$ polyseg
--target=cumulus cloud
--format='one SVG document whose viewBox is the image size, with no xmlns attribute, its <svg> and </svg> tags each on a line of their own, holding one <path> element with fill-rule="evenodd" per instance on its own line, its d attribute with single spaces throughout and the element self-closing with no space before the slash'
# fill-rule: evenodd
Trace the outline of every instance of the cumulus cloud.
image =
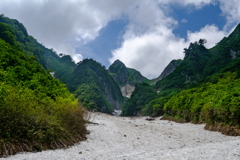
<svg viewBox="0 0 240 160">
<path fill-rule="evenodd" d="M 113 57 L 108 60 L 112 63 L 117 59 L 122 61 L 129 67 L 137 69 L 145 76 L 151 79 L 156 77 L 160 75 L 160 74 L 170 61 L 174 59 L 182 59 L 184 56 L 183 52 L 183 48 L 188 47 L 190 42 L 198 41 L 200 38 L 204 38 L 208 40 L 206 47 L 211 47 L 215 45 L 222 37 L 226 35 L 226 32 L 220 31 L 216 26 L 212 25 L 211 26 L 207 25 L 199 31 L 193 33 L 189 31 L 187 40 L 178 37 L 173 34 L 174 27 L 179 23 L 170 17 L 164 14 L 165 7 L 156 9 L 154 6 L 159 6 L 153 3 L 144 4 L 139 6 L 137 11 L 129 18 L 131 23 L 128 25 L 127 30 L 123 37 L 124 40 L 120 48 L 117 49 L 112 52 Z M 199 3 L 192 4 L 192 1 L 183 1 L 188 5 L 196 5 L 196 7 L 200 7 L 204 3 L 208 4 L 212 1 L 198 1 Z M 147 21 L 146 19 L 139 17 L 146 17 Z M 176 2 L 172 0 L 172 3 Z"/>
<path fill-rule="evenodd" d="M 159 4 L 163 5 L 162 4 L 168 5 L 171 4 L 177 4 L 183 6 L 187 6 L 192 5 L 190 6 L 195 6 L 196 9 L 199 9 L 206 5 L 213 4 L 215 3 L 215 0 L 180 0 L 182 1 L 176 0 L 158 0 Z"/>
<path fill-rule="evenodd" d="M 199 40 L 200 39 L 206 39 L 207 41 L 207 43 L 205 45 L 206 48 L 210 48 L 216 45 L 223 37 L 228 36 L 229 32 L 228 34 L 226 31 L 219 30 L 219 28 L 217 26 L 213 25 L 207 25 L 199 31 L 195 32 L 187 31 L 188 42 L 194 42 Z"/>
<path fill-rule="evenodd" d="M 210 48 L 214 46 L 224 37 L 229 35 L 233 29 L 229 32 L 224 31 L 220 30 L 217 26 L 213 25 L 207 25 L 198 31 L 194 32 L 188 31 L 187 36 L 187 40 L 175 36 L 169 28 L 161 29 L 162 33 L 154 32 L 150 33 L 139 36 L 133 37 L 125 40 L 120 48 L 113 51 L 113 56 L 110 60 L 111 64 L 117 59 L 118 59 L 124 62 L 127 66 L 132 68 L 136 68 L 145 76 L 151 79 L 156 77 L 160 75 L 160 74 L 170 61 L 174 59 L 182 59 L 184 56 L 183 52 L 183 48 L 188 47 L 191 42 L 195 42 L 202 38 L 207 40 L 207 43 L 205 44 L 206 48 Z"/>
<path fill-rule="evenodd" d="M 220 7 L 224 16 L 226 16 L 227 20 L 227 24 L 226 24 L 224 29 L 226 30 L 233 25 L 235 25 L 239 23 L 240 15 L 240 1 L 238 0 L 231 0 L 231 2 L 224 0 L 219 0 L 220 2 Z"/>
<path fill-rule="evenodd" d="M 169 35 L 168 34 L 162 35 L 157 35 L 154 33 L 150 33 L 144 35 L 126 40 L 122 45 L 122 47 L 114 51 L 113 52 L 113 57 L 109 60 L 112 62 L 117 59 L 118 59 L 124 62 L 128 67 L 133 68 L 137 68 L 143 75 L 148 77 L 149 78 L 153 78 L 159 76 L 161 72 L 167 65 L 172 59 L 181 58 L 183 57 L 183 52 L 184 44 L 185 44 L 183 39 L 175 39 Z"/>
<path fill-rule="evenodd" d="M 188 47 L 190 42 L 198 41 L 201 37 L 208 40 L 206 47 L 210 48 L 220 41 L 222 37 L 227 36 L 229 28 L 240 20 L 240 4 L 239 0 L 232 0 L 231 3 L 224 0 L 219 0 L 220 5 L 223 15 L 227 17 L 227 24 L 223 30 L 219 30 L 217 26 L 211 25 L 204 26 L 201 30 L 194 32 L 188 31 L 186 40 L 176 36 L 173 33 L 174 28 L 180 23 L 172 18 L 169 9 L 174 4 L 184 7 L 194 6 L 197 10 L 206 5 L 215 4 L 216 0 L 164 0 L 50 0 L 0 0 L 0 9 L 2 13 L 11 18 L 17 19 L 25 25 L 31 35 L 32 35 L 41 43 L 50 48 L 54 48 L 57 52 L 61 52 L 65 54 L 70 54 L 76 62 L 83 58 L 81 53 L 75 53 L 75 48 L 81 46 L 95 39 L 98 35 L 100 30 L 113 20 L 121 19 L 122 17 L 126 18 L 129 22 L 122 37 L 123 41 L 120 47 L 112 52 L 112 57 L 108 60 L 112 63 L 114 60 L 119 59 L 124 62 L 127 66 L 137 69 L 145 76 L 149 78 L 153 78 L 157 77 L 172 59 L 183 58 L 183 48 Z"/>
<path fill-rule="evenodd" d="M 74 49 L 76 42 L 84 44 L 94 39 L 98 36 L 98 32 L 110 21 L 118 18 L 122 15 L 125 10 L 130 9 L 134 6 L 136 0 L 130 0 L 132 1 L 124 0 L 119 1 L 105 0 L 60 0 L 50 0 L 52 1 L 44 0 L 0 0 L 0 11 L 8 17 L 16 19 L 23 23 L 28 30 L 29 34 L 34 36 L 39 42 L 50 48 L 54 48 L 57 52 L 61 52 L 72 55 L 76 54 Z"/>
</svg>

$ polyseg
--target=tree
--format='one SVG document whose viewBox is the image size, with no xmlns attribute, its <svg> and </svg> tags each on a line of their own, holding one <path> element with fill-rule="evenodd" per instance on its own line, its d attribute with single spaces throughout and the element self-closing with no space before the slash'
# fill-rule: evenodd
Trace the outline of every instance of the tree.
<svg viewBox="0 0 240 160">
<path fill-rule="evenodd" d="M 198 45 L 202 45 L 208 42 L 207 41 L 206 39 L 205 39 L 200 39 L 198 43 L 200 44 Z"/>
</svg>

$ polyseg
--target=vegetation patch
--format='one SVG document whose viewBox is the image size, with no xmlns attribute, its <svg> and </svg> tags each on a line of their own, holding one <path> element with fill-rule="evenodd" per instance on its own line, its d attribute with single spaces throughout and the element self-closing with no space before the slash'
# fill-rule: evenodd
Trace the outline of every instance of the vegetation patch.
<svg viewBox="0 0 240 160">
<path fill-rule="evenodd" d="M 135 85 L 135 89 L 131 96 L 131 98 L 127 100 L 127 102 L 123 105 L 122 110 L 122 115 L 125 116 L 135 116 L 139 114 L 142 114 L 142 111 L 146 104 L 150 103 L 149 102 L 157 97 L 157 93 L 154 88 L 154 87 L 149 85 L 149 84 L 143 82 Z"/>
<path fill-rule="evenodd" d="M 55 79 L 45 70 L 39 65 L 34 56 L 30 57 L 23 53 L 23 50 L 20 45 L 16 42 L 14 33 L 10 27 L 0 22 L 0 32 L 6 34 L 0 34 L 0 106 L 0 155 L 11 155 L 21 151 L 40 151 L 44 149 L 66 148 L 68 146 L 85 139 L 86 129 L 86 114 L 82 109 L 78 102 L 74 97 L 60 81 Z"/>
<path fill-rule="evenodd" d="M 223 134 L 231 136 L 240 136 L 240 127 L 238 126 L 232 126 L 228 124 L 218 123 L 216 123 L 211 125 L 207 124 L 205 127 L 206 130 L 213 131 L 218 131 L 222 133 Z"/>
</svg>

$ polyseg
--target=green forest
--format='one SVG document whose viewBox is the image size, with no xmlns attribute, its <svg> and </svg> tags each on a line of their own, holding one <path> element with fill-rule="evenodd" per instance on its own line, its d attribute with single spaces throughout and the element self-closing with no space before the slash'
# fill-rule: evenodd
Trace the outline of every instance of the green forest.
<svg viewBox="0 0 240 160">
<path fill-rule="evenodd" d="M 26 52 L 26 49 L 24 45 L 16 41 L 16 37 L 15 33 L 11 27 L 3 23 L 0 23 L 0 104 L 0 155 L 9 155 L 21 151 L 38 151 L 49 148 L 57 148 L 57 146 L 66 146 L 73 145 L 74 141 L 79 141 L 85 139 L 85 134 L 87 133 L 85 125 L 86 121 L 84 118 L 85 114 L 82 109 L 77 100 L 59 80 L 53 78 L 40 64 L 44 64 L 44 61 L 41 62 L 41 55 L 38 59 L 36 52 Z"/>
<path fill-rule="evenodd" d="M 115 108 L 121 109 L 122 104 L 123 105 L 124 101 L 124 97 L 123 97 L 118 85 L 117 84 L 107 71 L 104 66 L 97 62 L 92 59 L 86 59 L 79 63 L 77 67 L 72 74 L 69 79 L 67 86 L 71 92 L 75 95 L 84 106 L 90 110 L 100 111 L 102 112 L 109 113 L 111 114 Z"/>
</svg>

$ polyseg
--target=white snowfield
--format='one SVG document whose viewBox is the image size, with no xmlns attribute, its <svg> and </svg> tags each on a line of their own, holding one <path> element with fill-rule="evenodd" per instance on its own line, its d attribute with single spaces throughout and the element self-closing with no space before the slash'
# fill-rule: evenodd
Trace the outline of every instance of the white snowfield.
<svg viewBox="0 0 240 160">
<path fill-rule="evenodd" d="M 215 159 L 216 160 L 240 160 L 240 137 L 225 136 L 218 132 L 213 132 L 204 130 L 204 125 L 197 125 L 189 123 L 182 124 L 164 120 L 159 120 L 159 117 L 152 121 L 144 120 L 148 117 L 138 117 L 130 118 L 112 116 L 100 113 L 92 113 L 93 122 L 98 123 L 100 125 L 92 124 L 88 125 L 88 129 L 91 133 L 87 136 L 87 140 L 80 143 L 68 149 L 50 150 L 37 153 L 20 153 L 7 159 L 28 160 L 95 160 L 124 160 L 133 159 L 138 160 L 142 159 L 147 160 L 164 160 L 168 159 L 179 160 L 183 159 L 196 160 L 200 159 L 207 160 Z"/>
</svg>

